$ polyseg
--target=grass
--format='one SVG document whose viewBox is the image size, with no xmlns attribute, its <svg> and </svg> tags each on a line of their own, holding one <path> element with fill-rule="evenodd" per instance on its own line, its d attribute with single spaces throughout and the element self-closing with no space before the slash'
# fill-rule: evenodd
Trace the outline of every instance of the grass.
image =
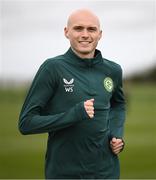
<svg viewBox="0 0 156 180">
<path fill-rule="evenodd" d="M 125 136 L 126 146 L 124 151 L 120 154 L 121 170 L 121 178 L 128 179 L 145 179 L 156 178 L 156 173 L 155 169 L 156 165 L 156 139 L 155 141 L 156 133 L 156 85 L 148 84 L 138 84 L 136 85 L 132 84 L 127 87 L 128 93 L 128 107 L 127 118 L 125 126 Z M 44 178 L 44 158 L 46 147 L 47 134 L 22 136 L 19 132 L 17 126 L 19 113 L 23 102 L 26 91 L 25 89 L 0 89 L 0 122 L 1 120 L 0 133 L 0 178 L 3 179 L 32 179 L 36 178 L 39 179 Z"/>
<path fill-rule="evenodd" d="M 155 142 L 156 133 L 156 85 L 148 84 L 142 84 L 138 85 L 134 84 L 128 87 L 129 93 L 127 119 L 125 126 L 125 134 L 126 148 L 124 152 L 120 155 L 121 165 L 121 177 L 127 179 L 125 178 L 134 179 L 145 179 L 156 178 L 156 173 L 155 169 L 156 165 L 156 158 L 155 154 L 156 150 L 156 140 Z"/>
<path fill-rule="evenodd" d="M 19 133 L 17 123 L 18 125 L 18 119 L 21 108 L 24 98 L 26 90 L 17 89 L 15 90 L 6 89 L 4 90 L 0 90 L 0 113 L 1 117 L 0 136 L 0 142 L 1 146 L 0 151 L 0 178 L 5 179 L 11 179 L 9 178 L 17 179 L 38 178 L 44 178 L 44 157 L 46 145 L 46 134 L 31 136 L 23 136 Z"/>
</svg>

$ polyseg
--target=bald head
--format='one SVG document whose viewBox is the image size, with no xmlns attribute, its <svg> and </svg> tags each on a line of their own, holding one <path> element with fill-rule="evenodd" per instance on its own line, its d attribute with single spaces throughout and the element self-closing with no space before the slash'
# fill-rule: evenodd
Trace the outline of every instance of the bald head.
<svg viewBox="0 0 156 180">
<path fill-rule="evenodd" d="M 67 23 L 67 27 L 64 28 L 64 32 L 67 39 L 69 39 L 72 50 L 80 57 L 83 58 L 93 58 L 94 56 L 95 50 L 99 40 L 100 40 L 102 35 L 102 31 L 100 29 L 100 23 L 98 18 L 94 13 L 89 10 L 85 9 L 79 9 L 81 10 L 74 11 L 69 17 Z"/>
<path fill-rule="evenodd" d="M 87 25 L 92 25 L 97 26 L 100 30 L 100 22 L 98 17 L 91 11 L 87 9 L 80 9 L 78 10 L 77 10 L 72 13 L 71 14 L 68 19 L 67 24 L 67 26 L 68 28 L 72 26 L 76 23 L 79 23 L 80 24 L 84 22 L 89 24 Z"/>
</svg>

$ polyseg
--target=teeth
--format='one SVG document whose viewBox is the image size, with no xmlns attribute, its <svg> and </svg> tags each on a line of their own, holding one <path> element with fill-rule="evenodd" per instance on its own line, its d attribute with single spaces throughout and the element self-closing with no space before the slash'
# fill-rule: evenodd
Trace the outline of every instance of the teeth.
<svg viewBox="0 0 156 180">
<path fill-rule="evenodd" d="M 90 43 L 90 42 L 85 41 L 81 41 L 80 43 L 86 45 Z"/>
</svg>

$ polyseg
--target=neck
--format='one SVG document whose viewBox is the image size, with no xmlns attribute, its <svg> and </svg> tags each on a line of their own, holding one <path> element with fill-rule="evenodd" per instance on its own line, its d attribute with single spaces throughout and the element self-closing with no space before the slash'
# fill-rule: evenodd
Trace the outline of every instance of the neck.
<svg viewBox="0 0 156 180">
<path fill-rule="evenodd" d="M 84 54 L 86 53 L 82 54 L 84 53 L 80 53 L 76 51 L 71 47 L 72 51 L 78 56 L 83 59 L 89 59 L 94 58 L 95 51 L 94 51 L 90 53 L 88 53 Z"/>
</svg>

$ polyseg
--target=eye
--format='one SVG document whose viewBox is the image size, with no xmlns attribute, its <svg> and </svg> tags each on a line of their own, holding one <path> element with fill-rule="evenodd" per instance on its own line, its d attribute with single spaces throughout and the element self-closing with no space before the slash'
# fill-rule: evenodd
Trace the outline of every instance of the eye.
<svg viewBox="0 0 156 180">
<path fill-rule="evenodd" d="M 89 32 L 96 32 L 97 30 L 97 28 L 95 27 L 89 27 L 87 28 Z"/>
<path fill-rule="evenodd" d="M 73 29 L 76 31 L 82 31 L 84 28 L 81 26 L 75 26 Z"/>
</svg>

